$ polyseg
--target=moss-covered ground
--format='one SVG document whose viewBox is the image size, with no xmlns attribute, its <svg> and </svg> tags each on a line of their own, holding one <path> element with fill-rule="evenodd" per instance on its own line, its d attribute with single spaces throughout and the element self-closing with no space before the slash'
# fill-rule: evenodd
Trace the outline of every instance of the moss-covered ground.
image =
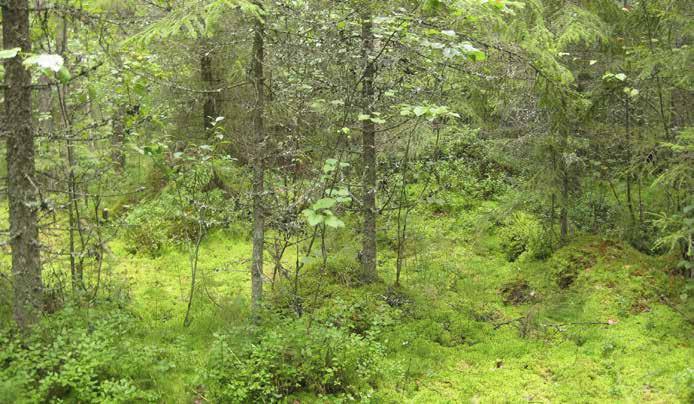
<svg viewBox="0 0 694 404">
<path fill-rule="evenodd" d="M 493 220 L 487 220 L 497 205 L 488 201 L 466 209 L 441 214 L 423 210 L 412 215 L 411 236 L 400 288 L 393 288 L 395 255 L 388 243 L 382 242 L 380 268 L 382 280 L 376 285 L 356 287 L 344 281 L 353 260 L 348 234 L 334 233 L 328 249 L 336 257 L 327 276 L 319 278 L 307 268 L 301 286 L 307 297 L 306 311 L 316 308 L 317 318 L 335 318 L 333 311 L 346 311 L 353 331 L 359 333 L 359 321 L 369 323 L 382 350 L 377 376 L 369 392 L 360 397 L 362 401 L 427 403 L 450 402 L 691 402 L 694 398 L 694 351 L 692 347 L 692 306 L 685 281 L 671 274 L 672 261 L 666 257 L 649 257 L 618 241 L 580 236 L 545 260 L 508 261 L 499 244 Z M 249 277 L 248 272 L 249 240 L 221 229 L 209 235 L 202 245 L 190 327 L 182 327 L 190 288 L 190 253 L 185 249 L 168 247 L 157 257 L 130 253 L 124 240 L 111 241 L 104 295 L 120 303 L 119 308 L 133 314 L 126 330 L 116 342 L 135 355 L 148 356 L 150 364 L 136 383 L 152 392 L 151 400 L 169 403 L 203 402 L 206 398 L 203 373 L 216 354 L 212 348 L 217 334 L 250 326 L 248 305 Z M 336 401 L 347 398 L 306 391 L 277 399 L 293 402 Z M 80 312 L 87 322 L 96 321 L 104 312 L 97 307 Z M 280 292 L 267 291 L 271 301 L 281 301 Z M 23 391 L 17 387 L 15 398 L 21 403 Z M 245 334 L 239 331 L 234 338 L 243 339 Z M 0 397 L 13 397 L 6 391 Z"/>
</svg>

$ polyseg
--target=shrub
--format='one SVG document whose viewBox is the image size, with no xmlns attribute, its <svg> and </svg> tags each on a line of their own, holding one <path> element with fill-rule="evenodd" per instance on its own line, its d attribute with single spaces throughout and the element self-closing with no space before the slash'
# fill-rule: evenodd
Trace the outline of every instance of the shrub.
<svg viewBox="0 0 694 404">
<path fill-rule="evenodd" d="M 572 222 L 580 231 L 596 233 L 600 232 L 604 234 L 614 232 L 616 226 L 619 224 L 620 218 L 619 208 L 609 203 L 606 197 L 596 197 L 589 193 L 579 198 L 571 212 Z"/>
<path fill-rule="evenodd" d="M 155 256 L 160 253 L 168 238 L 168 228 L 167 218 L 170 217 L 170 213 L 163 202 L 154 200 L 141 205 L 130 212 L 125 221 L 122 234 L 128 245 L 131 253 L 142 252 Z"/>
<path fill-rule="evenodd" d="M 78 326 L 71 325 L 80 321 L 68 309 L 38 325 L 29 339 L 21 339 L 6 332 L 0 335 L 0 402 L 109 402 L 114 403 L 140 401 L 157 401 L 157 395 L 137 387 L 134 378 L 127 370 L 133 363 L 147 359 L 142 354 L 119 349 L 118 344 L 128 326 L 129 319 L 122 314 L 108 315 L 96 321 Z"/>
<path fill-rule="evenodd" d="M 159 255 L 168 243 L 179 243 L 194 240 L 198 232 L 201 218 L 199 209 L 205 210 L 202 218 L 207 228 L 224 226 L 228 224 L 230 210 L 222 189 L 209 185 L 218 180 L 213 171 L 207 167 L 191 169 L 180 174 L 172 183 L 153 199 L 140 204 L 127 215 L 124 228 L 123 236 L 129 246 L 131 252 L 142 252 L 155 256 Z"/>
<path fill-rule="evenodd" d="M 212 357 L 204 377 L 209 396 L 218 402 L 276 402 L 290 395 L 305 392 L 320 394 L 340 395 L 348 398 L 357 399 L 369 393 L 378 373 L 377 363 L 382 356 L 381 346 L 372 340 L 334 328 L 315 324 L 308 334 L 306 321 L 284 322 L 261 334 L 255 343 L 246 344 L 240 347 L 235 346 L 233 335 L 217 333 L 212 352 Z"/>
<path fill-rule="evenodd" d="M 500 231 L 501 246 L 509 261 L 515 261 L 520 258 L 539 259 L 546 258 L 551 254 L 552 248 L 552 244 L 551 239 L 538 220 L 532 215 L 522 212 L 517 212 L 508 220 Z"/>
<path fill-rule="evenodd" d="M 356 290 L 350 294 L 340 291 L 343 297 L 335 297 L 323 303 L 313 314 L 315 320 L 326 326 L 331 327 L 364 336 L 375 337 L 395 322 L 394 317 L 398 314 L 397 310 L 390 307 L 383 296 L 380 300 L 373 295 L 369 296 L 370 292 L 360 293 Z"/>
</svg>

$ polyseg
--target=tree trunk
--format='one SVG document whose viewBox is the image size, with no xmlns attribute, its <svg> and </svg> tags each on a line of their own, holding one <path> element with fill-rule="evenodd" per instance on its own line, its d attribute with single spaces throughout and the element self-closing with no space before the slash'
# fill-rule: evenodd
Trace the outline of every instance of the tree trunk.
<svg viewBox="0 0 694 404">
<path fill-rule="evenodd" d="M 635 217 L 632 193 L 632 179 L 631 166 L 632 162 L 631 141 L 631 131 L 630 110 L 629 95 L 626 93 L 624 102 L 625 120 L 625 127 L 626 143 L 627 159 L 626 164 L 627 168 L 626 179 L 626 198 L 632 226 L 634 225 L 636 220 Z"/>
<path fill-rule="evenodd" d="M 363 184 L 363 226 L 361 258 L 364 281 L 369 282 L 375 280 L 377 273 L 377 267 L 376 222 L 377 216 L 376 201 L 377 175 L 375 133 L 375 124 L 369 119 L 365 119 L 362 124 L 363 137 L 362 142 Z M 363 114 L 369 115 L 373 112 L 374 92 L 374 81 L 376 73 L 374 64 L 371 59 L 374 49 L 374 36 L 372 30 L 371 14 L 367 11 L 362 18 L 362 56 L 365 67 L 363 78 L 362 90 Z"/>
<path fill-rule="evenodd" d="M 398 207 L 397 220 L 397 246 L 396 269 L 396 275 L 395 286 L 400 286 L 400 281 L 404 259 L 404 254 L 405 244 L 407 240 L 407 231 L 408 217 L 410 209 L 407 195 L 408 177 L 409 156 L 413 133 L 408 136 L 407 144 L 403 161 L 403 165 L 401 173 L 402 177 L 402 184 L 400 192 L 400 199 Z M 435 130 L 438 137 L 438 127 Z"/>
<path fill-rule="evenodd" d="M 85 241 L 82 227 L 81 226 L 81 214 L 79 208 L 78 183 L 76 173 L 77 165 L 75 147 L 72 128 L 72 121 L 67 102 L 69 89 L 67 85 L 63 84 L 58 86 L 58 97 L 64 129 L 66 145 L 67 175 L 67 193 L 70 199 L 68 206 L 69 234 L 69 246 L 72 290 L 74 294 L 80 289 L 84 289 L 83 276 L 83 256 L 82 254 L 85 250 Z M 56 49 L 63 58 L 67 50 L 68 36 L 68 23 L 66 17 L 63 15 L 56 39 Z M 80 242 L 80 246 L 79 253 L 76 247 L 75 236 L 76 232 Z"/>
<path fill-rule="evenodd" d="M 571 168 L 570 163 L 560 155 L 559 159 L 561 163 L 562 174 L 561 193 L 560 224 L 560 237 L 562 241 L 566 241 L 569 233 L 569 215 L 568 211 L 569 205 L 569 191 Z M 569 136 L 570 131 L 569 127 L 562 128 L 562 133 L 560 141 L 561 143 L 561 150 L 563 154 L 568 150 Z"/>
<path fill-rule="evenodd" d="M 205 99 L 203 107 L 203 119 L 205 131 L 211 129 L 214 125 L 216 120 L 219 116 L 218 107 L 218 93 L 212 91 L 218 90 L 214 76 L 212 52 L 208 47 L 208 41 L 202 41 L 201 48 L 200 64 L 201 74 L 201 79 L 204 85 L 204 89 L 208 91 L 205 95 Z"/>
<path fill-rule="evenodd" d="M 41 275 L 40 250 L 38 233 L 37 210 L 40 204 L 35 178 L 34 135 L 32 129 L 31 73 L 24 68 L 19 56 L 5 62 L 5 128 L 7 136 L 7 174 L 10 230 L 10 243 L 12 251 L 12 268 L 14 287 L 14 317 L 19 327 L 24 330 L 38 320 L 43 304 L 43 287 Z M 31 41 L 29 33 L 29 3 L 25 0 L 9 0 L 2 3 L 3 47 L 9 49 L 20 47 L 23 52 L 31 52 Z"/>
<path fill-rule="evenodd" d="M 254 33 L 252 73 L 256 96 L 256 100 L 253 113 L 254 133 L 254 139 L 255 147 L 253 159 L 253 234 L 252 239 L 253 247 L 251 268 L 252 288 L 252 302 L 255 309 L 262 302 L 263 288 L 264 221 L 265 221 L 263 204 L 265 164 L 264 160 L 265 146 L 264 110 L 265 106 L 264 59 L 264 22 L 259 18 L 255 22 Z"/>
<path fill-rule="evenodd" d="M 564 242 L 568 237 L 569 228 L 568 217 L 569 191 L 569 180 L 568 167 L 565 167 L 565 172 L 563 173 L 562 186 L 562 205 L 560 211 L 560 224 L 561 228 L 560 230 L 561 238 Z"/>
<path fill-rule="evenodd" d="M 119 105 L 116 110 L 112 118 L 111 154 L 112 164 L 117 172 L 122 173 L 125 169 L 126 163 L 124 151 L 124 148 L 126 136 L 126 109 L 124 105 Z"/>
</svg>

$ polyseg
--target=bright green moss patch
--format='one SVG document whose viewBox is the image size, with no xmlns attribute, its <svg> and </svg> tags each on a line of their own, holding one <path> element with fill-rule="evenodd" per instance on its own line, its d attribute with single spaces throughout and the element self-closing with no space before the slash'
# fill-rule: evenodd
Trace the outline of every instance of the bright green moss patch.
<svg viewBox="0 0 694 404">
<path fill-rule="evenodd" d="M 80 310 L 66 310 L 45 321 L 45 330 L 60 329 L 59 334 L 44 333 L 28 357 L 20 348 L 5 349 L 0 396 L 4 401 L 38 402 L 54 396 L 86 401 L 99 397 L 115 401 L 190 402 L 201 397 L 216 403 L 284 400 L 323 401 L 358 400 L 368 402 L 690 402 L 694 388 L 694 355 L 686 283 L 667 274 L 671 264 L 666 258 L 648 257 L 623 244 L 597 238 L 582 238 L 558 250 L 547 260 L 520 259 L 510 263 L 493 228 L 465 223 L 482 223 L 495 205 L 486 203 L 468 210 L 426 213 L 413 218 L 411 249 L 418 251 L 405 259 L 400 288 L 392 287 L 395 260 L 393 252 L 382 246 L 381 283 L 361 287 L 355 280 L 357 246 L 337 233 L 328 246 L 332 258 L 321 276 L 320 260 L 307 261 L 299 287 L 302 317 L 298 318 L 292 283 L 278 281 L 274 290 L 267 290 L 269 308 L 260 324 L 250 321 L 248 305 L 250 243 L 232 231 L 211 232 L 201 246 L 191 326 L 183 327 L 191 279 L 190 250 L 169 244 L 157 256 L 131 252 L 123 240 L 113 241 L 103 296 L 109 299 Z M 74 359 L 56 368 L 47 346 L 54 347 Z M 94 380 L 92 387 L 78 388 L 79 380 Z M 53 380 L 42 376 L 48 367 L 56 372 Z M 94 346 L 97 351 L 77 352 L 84 346 Z M 56 342 L 55 338 L 72 339 L 74 343 Z M 105 328 L 101 333 L 91 334 L 96 326 Z M 3 334 L 8 345 L 12 336 Z M 288 267 L 296 258 L 288 256 Z M 75 374 L 70 365 L 82 369 Z"/>
</svg>

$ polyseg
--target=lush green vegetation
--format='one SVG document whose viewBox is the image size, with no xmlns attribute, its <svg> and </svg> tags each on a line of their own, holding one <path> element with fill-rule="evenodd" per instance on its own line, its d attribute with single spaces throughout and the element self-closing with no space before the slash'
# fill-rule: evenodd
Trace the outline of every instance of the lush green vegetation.
<svg viewBox="0 0 694 404">
<path fill-rule="evenodd" d="M 682 298 L 662 291 L 683 291 L 684 281 L 667 276 L 672 260 L 646 256 L 623 243 L 594 236 L 581 237 L 544 260 L 527 258 L 509 262 L 500 242 L 506 228 L 478 229 L 474 224 L 494 216 L 498 202 L 484 202 L 442 214 L 431 207 L 422 207 L 413 226 L 421 256 L 403 273 L 402 288 L 392 288 L 389 277 L 374 285 L 354 287 L 348 273 L 357 266 L 352 257 L 337 254 L 324 277 L 309 272 L 301 293 L 312 305 L 310 316 L 295 317 L 286 307 L 286 296 L 272 294 L 273 303 L 259 324 L 249 320 L 249 279 L 241 260 L 250 253 L 250 241 L 227 230 L 216 231 L 203 245 L 199 270 L 203 273 L 190 327 L 182 328 L 190 276 L 187 252 L 172 248 L 156 257 L 129 254 L 126 242 L 113 241 L 113 282 L 104 297 L 88 307 L 67 307 L 42 322 L 26 346 L 4 333 L 2 401 L 42 401 L 57 397 L 82 401 L 132 401 L 189 402 L 199 396 L 215 402 L 335 399 L 354 399 L 380 402 L 480 400 L 484 402 L 532 400 L 549 401 L 689 401 L 692 389 L 691 324 L 675 309 L 682 306 Z M 394 270 L 394 251 L 384 251 L 383 268 Z M 338 240 L 330 248 L 344 248 Z"/>
<path fill-rule="evenodd" d="M 94 402 L 229 403 L 282 402 L 692 402 L 694 398 L 694 236 L 691 14 L 686 1 L 434 0 L 415 1 L 75 0 L 40 1 L 10 0 L 2 4 L 3 45 L 0 52 L 7 162 L 0 170 L 8 185 L 0 210 L 4 238 L 0 260 L 0 403 Z"/>
</svg>

